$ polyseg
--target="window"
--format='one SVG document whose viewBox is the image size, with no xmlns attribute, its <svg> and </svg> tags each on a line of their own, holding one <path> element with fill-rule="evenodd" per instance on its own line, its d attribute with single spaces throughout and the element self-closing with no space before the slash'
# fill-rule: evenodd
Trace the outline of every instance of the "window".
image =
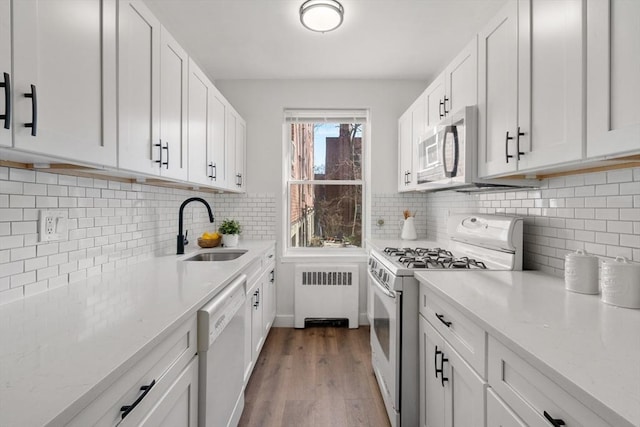
<svg viewBox="0 0 640 427">
<path fill-rule="evenodd" d="M 286 231 L 288 235 L 285 241 L 289 242 L 289 248 L 362 248 L 363 242 L 364 166 L 362 161 L 367 129 L 367 112 L 363 110 L 333 110 L 329 111 L 287 110 L 285 114 L 285 137 L 287 141 L 289 163 L 286 168 L 285 180 L 287 199 Z"/>
</svg>

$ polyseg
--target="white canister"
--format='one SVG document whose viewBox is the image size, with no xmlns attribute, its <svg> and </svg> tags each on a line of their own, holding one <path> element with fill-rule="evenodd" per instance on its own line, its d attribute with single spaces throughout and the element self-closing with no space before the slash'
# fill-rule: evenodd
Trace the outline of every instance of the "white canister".
<svg viewBox="0 0 640 427">
<path fill-rule="evenodd" d="M 402 224 L 401 237 L 402 240 L 416 240 L 417 236 L 414 217 L 407 217 Z"/>
<path fill-rule="evenodd" d="M 574 253 L 570 253 L 565 256 L 565 288 L 569 291 L 586 294 L 599 294 L 598 279 L 598 257 L 587 253 L 586 251 L 579 249 Z"/>
<path fill-rule="evenodd" d="M 616 257 L 616 260 L 603 261 L 602 272 L 602 301 L 608 304 L 628 308 L 640 309 L 640 264 L 636 263 L 630 262 L 624 257 Z"/>
</svg>

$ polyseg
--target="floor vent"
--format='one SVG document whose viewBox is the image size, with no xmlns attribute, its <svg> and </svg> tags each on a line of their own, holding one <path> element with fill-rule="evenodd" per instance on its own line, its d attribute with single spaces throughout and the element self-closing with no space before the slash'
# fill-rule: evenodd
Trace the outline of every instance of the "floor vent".
<svg viewBox="0 0 640 427">
<path fill-rule="evenodd" d="M 358 313 L 359 281 L 358 266 L 354 264 L 347 264 L 338 266 L 309 264 L 296 266 L 295 271 L 294 298 L 294 327 L 299 328 L 304 328 L 306 319 L 348 319 L 349 328 L 358 328 Z"/>
</svg>

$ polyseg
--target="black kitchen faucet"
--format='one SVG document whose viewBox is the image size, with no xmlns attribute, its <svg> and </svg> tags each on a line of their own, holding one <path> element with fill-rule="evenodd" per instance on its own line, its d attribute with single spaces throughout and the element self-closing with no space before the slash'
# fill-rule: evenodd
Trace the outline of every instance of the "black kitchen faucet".
<svg viewBox="0 0 640 427">
<path fill-rule="evenodd" d="M 185 238 L 183 234 L 183 212 L 186 205 L 193 201 L 198 201 L 204 204 L 207 209 L 209 217 L 210 222 L 213 223 L 214 221 L 214 217 L 210 206 L 207 201 L 201 198 L 197 197 L 191 197 L 193 198 L 186 199 L 181 205 L 179 209 L 179 229 L 177 239 L 177 254 L 179 255 L 184 254 Z"/>
</svg>

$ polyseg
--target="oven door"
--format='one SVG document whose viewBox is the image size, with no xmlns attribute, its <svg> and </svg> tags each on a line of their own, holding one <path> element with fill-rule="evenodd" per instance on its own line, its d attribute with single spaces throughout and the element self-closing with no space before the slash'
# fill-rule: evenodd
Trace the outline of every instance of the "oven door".
<svg viewBox="0 0 640 427">
<path fill-rule="evenodd" d="M 389 290 L 377 280 L 369 270 L 368 287 L 371 305 L 370 309 L 372 320 L 370 331 L 370 337 L 372 352 L 372 364 L 392 427 L 399 425 L 400 393 L 399 383 L 400 371 L 399 361 L 400 343 L 400 327 L 399 316 L 401 305 L 401 293 Z"/>
</svg>

